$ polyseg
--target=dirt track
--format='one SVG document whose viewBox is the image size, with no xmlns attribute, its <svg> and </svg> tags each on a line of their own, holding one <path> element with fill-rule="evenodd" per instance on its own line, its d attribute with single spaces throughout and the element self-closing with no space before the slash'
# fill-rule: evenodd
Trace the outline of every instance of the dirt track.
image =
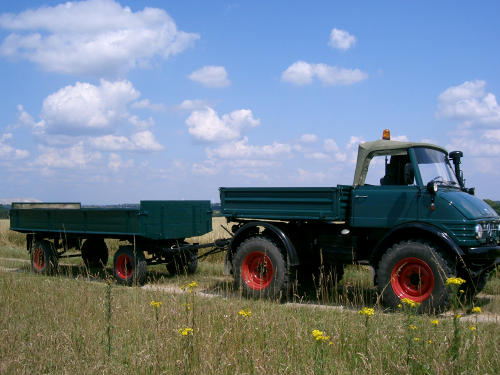
<svg viewBox="0 0 500 375">
<path fill-rule="evenodd" d="M 481 314 L 463 314 L 461 320 L 464 321 L 474 322 L 487 323 L 500 323 L 500 314 L 483 313 Z M 300 307 L 314 309 L 323 309 L 342 310 L 354 312 L 357 311 L 340 305 L 327 305 L 304 303 L 289 302 L 284 304 L 284 306 L 295 307 L 295 308 Z M 181 294 L 185 293 L 180 287 L 165 285 L 146 284 L 140 288 L 147 290 L 162 291 L 171 294 Z M 226 298 L 226 297 L 216 293 L 211 293 L 204 291 L 198 291 L 197 296 L 204 298 Z M 23 268 L 6 267 L 0 266 L 0 272 L 24 272 Z M 25 259 L 11 258 L 0 258 L 0 261 L 12 261 L 25 263 L 29 263 L 31 261 Z M 487 299 L 498 299 L 500 296 L 480 294 L 477 297 Z M 451 312 L 438 315 L 443 318 L 451 318 L 454 314 Z M 98 280 L 92 279 L 87 279 L 90 281 L 95 282 Z"/>
</svg>

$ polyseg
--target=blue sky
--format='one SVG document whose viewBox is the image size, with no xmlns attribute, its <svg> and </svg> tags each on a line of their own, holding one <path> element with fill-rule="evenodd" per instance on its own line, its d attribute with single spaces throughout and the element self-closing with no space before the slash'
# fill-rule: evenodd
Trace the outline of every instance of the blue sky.
<svg viewBox="0 0 500 375">
<path fill-rule="evenodd" d="M 464 152 L 463 169 L 469 186 L 475 186 L 479 197 L 499 200 L 500 172 L 500 21 L 500 4 L 495 1 L 392 2 L 188 1 L 125 1 L 99 0 L 63 2 L 19 0 L 0 4 L 0 167 L 2 178 L 0 198 L 33 198 L 45 201 L 79 201 L 89 204 L 136 202 L 142 199 L 218 199 L 218 186 L 332 186 L 352 183 L 358 142 L 379 139 L 384 128 L 390 128 L 394 139 L 431 142 Z"/>
</svg>

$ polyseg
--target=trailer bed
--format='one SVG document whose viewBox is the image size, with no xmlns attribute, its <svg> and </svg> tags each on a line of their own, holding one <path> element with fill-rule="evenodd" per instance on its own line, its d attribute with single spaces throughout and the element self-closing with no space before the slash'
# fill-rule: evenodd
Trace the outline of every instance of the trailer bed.
<svg viewBox="0 0 500 375">
<path fill-rule="evenodd" d="M 76 235 L 99 235 L 110 238 L 125 238 L 133 236 L 138 236 L 153 240 L 177 239 L 203 235 L 212 230 L 212 214 L 210 201 L 156 201 L 146 200 L 140 202 L 139 208 L 82 208 L 80 203 L 13 203 L 10 212 L 10 229 L 16 231 L 24 233 L 64 233 Z"/>
</svg>

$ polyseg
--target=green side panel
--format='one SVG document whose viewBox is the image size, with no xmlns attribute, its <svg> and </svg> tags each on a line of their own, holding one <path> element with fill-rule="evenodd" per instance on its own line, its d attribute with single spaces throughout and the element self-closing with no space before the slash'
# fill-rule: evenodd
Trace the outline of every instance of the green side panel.
<svg viewBox="0 0 500 375">
<path fill-rule="evenodd" d="M 176 239 L 204 235 L 212 230 L 212 214 L 210 201 L 141 201 L 140 210 L 135 209 L 81 208 L 62 208 L 61 204 L 46 204 L 38 206 L 43 208 L 24 207 L 10 209 L 10 230 L 22 232 L 46 232 L 102 235 L 109 238 L 136 235 L 155 240 L 164 239 Z"/>
<path fill-rule="evenodd" d="M 206 234 L 212 230 L 212 213 L 210 201 L 141 201 L 140 205 L 141 217 L 141 229 L 144 237 L 155 239 L 171 239 L 186 238 Z"/>
<path fill-rule="evenodd" d="M 94 208 L 72 209 L 44 208 L 24 208 L 22 209 L 12 209 L 10 213 L 11 229 L 16 231 L 31 232 L 41 231 L 46 232 L 77 233 L 87 234 L 132 235 L 140 235 L 140 223 L 137 210 L 133 209 L 106 209 Z"/>
<path fill-rule="evenodd" d="M 264 188 L 220 188 L 220 196 L 223 216 L 234 218 L 247 218 L 289 220 L 330 220 L 341 221 L 345 220 L 349 201 L 349 194 L 352 186 L 340 185 L 336 187 L 304 187 L 294 188 L 286 187 Z"/>
</svg>

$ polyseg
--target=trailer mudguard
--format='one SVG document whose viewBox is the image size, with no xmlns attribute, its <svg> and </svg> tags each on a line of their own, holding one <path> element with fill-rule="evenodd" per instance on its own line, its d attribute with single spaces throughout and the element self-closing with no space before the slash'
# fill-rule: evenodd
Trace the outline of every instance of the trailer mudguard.
<svg viewBox="0 0 500 375">
<path fill-rule="evenodd" d="M 271 232 L 273 236 L 286 251 L 287 259 L 287 266 L 296 266 L 300 264 L 298 255 L 294 245 L 282 227 L 273 224 L 273 223 L 257 221 L 253 221 L 247 223 L 237 230 L 233 237 L 232 237 L 226 257 L 225 268 L 224 273 L 227 274 L 232 273 L 232 258 L 234 253 L 240 244 L 247 238 L 253 235 L 258 227 L 262 227 Z"/>
<path fill-rule="evenodd" d="M 420 238 L 431 241 L 439 245 L 441 249 L 450 255 L 455 257 L 464 258 L 464 253 L 462 250 L 448 234 L 439 228 L 429 224 L 420 222 L 412 222 L 410 223 L 406 223 L 393 228 L 384 235 L 377 243 L 371 256 L 370 263 L 376 266 L 383 253 L 394 243 L 407 239 L 416 239 Z"/>
</svg>

